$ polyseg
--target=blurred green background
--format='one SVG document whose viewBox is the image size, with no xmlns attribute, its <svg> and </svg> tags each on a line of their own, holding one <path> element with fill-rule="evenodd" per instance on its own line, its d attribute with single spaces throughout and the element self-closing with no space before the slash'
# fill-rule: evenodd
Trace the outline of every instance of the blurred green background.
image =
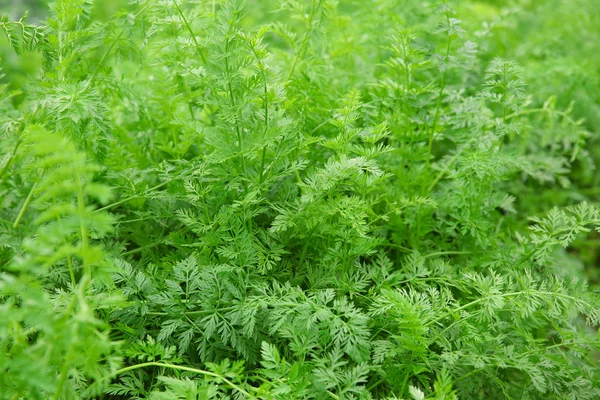
<svg viewBox="0 0 600 400">
<path fill-rule="evenodd" d="M 0 9 L 2 13 L 10 15 L 14 19 L 20 18 L 25 12 L 29 12 L 30 21 L 38 21 L 44 18 L 45 14 L 46 16 L 48 0 L 0 0 Z"/>
<path fill-rule="evenodd" d="M 528 84 L 537 100 L 544 101 L 551 95 L 556 96 L 559 106 L 565 106 L 574 99 L 576 115 L 586 119 L 588 128 L 594 132 L 600 132 L 600 38 L 600 3 L 596 0 L 463 0 L 453 2 L 458 11 L 456 17 L 462 20 L 469 35 L 486 35 L 491 48 L 483 49 L 483 56 L 498 56 L 519 62 L 525 71 Z M 0 11 L 17 20 L 28 11 L 28 21 L 39 23 L 47 16 L 49 0 L 0 0 Z M 101 20 L 106 20 L 119 9 L 127 6 L 129 0 L 95 0 L 94 17 Z M 418 14 L 419 10 L 436 1 L 425 2 L 418 0 L 398 0 L 406 14 L 401 17 L 410 22 L 412 13 Z M 284 0 L 247 0 L 248 6 L 266 10 L 263 14 L 268 19 L 269 11 L 277 8 Z M 352 13 L 353 6 L 359 1 L 372 1 L 375 8 L 381 0 L 339 0 L 339 10 L 346 13 Z M 4 36 L 0 42 L 0 54 L 5 72 L 14 65 L 6 65 L 11 55 Z"/>
</svg>

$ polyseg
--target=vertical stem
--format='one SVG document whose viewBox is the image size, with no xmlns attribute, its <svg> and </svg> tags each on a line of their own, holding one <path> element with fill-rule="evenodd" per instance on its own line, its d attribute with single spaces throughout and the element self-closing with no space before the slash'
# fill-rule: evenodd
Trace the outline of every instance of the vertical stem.
<svg viewBox="0 0 600 400">
<path fill-rule="evenodd" d="M 57 37 L 58 41 L 58 68 L 59 78 L 61 81 L 65 79 L 64 78 L 62 71 L 62 56 L 63 58 L 62 51 L 62 20 L 59 25 L 59 29 Z"/>
<path fill-rule="evenodd" d="M 25 212 L 33 196 L 35 190 L 37 186 L 37 181 L 32 187 L 21 208 L 18 215 L 13 224 L 13 228 L 17 228 L 24 215 Z"/>
<path fill-rule="evenodd" d="M 97 64 L 95 69 L 89 80 L 89 85 L 91 85 L 98 73 L 102 65 L 116 44 L 123 34 L 125 30 L 122 30 L 109 47 L 105 52 Z"/>
<path fill-rule="evenodd" d="M 264 104 L 265 131 L 265 135 L 267 135 L 269 130 L 269 112 L 268 95 L 267 78 L 264 66 L 261 62 L 261 68 L 263 75 L 263 84 L 264 96 L 263 100 Z M 263 183 L 264 177 L 264 168 L 266 155 L 267 145 L 265 144 L 262 150 L 260 170 L 259 185 Z M 259 60 L 255 52 L 255 57 Z"/>
<path fill-rule="evenodd" d="M 68 377 L 69 371 L 71 367 L 71 360 L 73 356 L 74 345 L 77 341 L 77 335 L 73 324 L 70 331 L 71 335 L 70 339 L 71 339 L 69 346 L 66 353 L 65 360 L 60 372 L 60 376 L 55 394 L 53 398 L 55 400 L 59 400 L 62 393 L 64 385 Z M 76 301 L 76 297 L 73 297 L 70 303 L 69 307 L 66 311 L 65 315 L 69 316 L 73 312 L 75 305 Z"/>
<path fill-rule="evenodd" d="M 77 284 L 76 279 L 74 273 L 72 261 L 71 257 L 70 256 L 67 258 L 67 262 L 70 276 L 72 287 L 75 288 L 76 282 Z"/>
<path fill-rule="evenodd" d="M 186 17 L 185 16 L 176 0 L 172 0 L 172 1 L 181 17 L 183 22 L 190 34 L 194 43 L 196 46 L 201 57 L 203 62 L 207 65 L 207 61 L 205 57 L 200 48 L 200 45 L 196 38 L 196 37 Z M 213 2 L 213 6 L 214 8 L 214 4 Z M 214 14 L 214 9 L 213 12 Z"/>
<path fill-rule="evenodd" d="M 262 150 L 261 159 L 260 171 L 259 182 L 259 186 L 264 180 L 264 176 L 265 176 L 264 172 L 264 168 L 266 156 L 266 152 L 267 146 L 265 145 Z"/>
<path fill-rule="evenodd" d="M 504 63 L 503 66 L 503 90 L 502 99 L 503 115 L 502 122 L 504 126 L 506 122 L 507 109 L 506 111 L 506 94 L 507 90 L 506 69 L 506 63 Z M 502 150 L 504 139 L 503 135 L 499 138 L 498 151 Z"/>
<path fill-rule="evenodd" d="M 417 248 L 415 249 L 419 249 L 420 240 L 421 234 L 421 205 L 420 203 L 417 207 L 417 217 L 416 226 L 415 228 L 416 232 L 415 239 L 412 239 L 412 241 L 411 246 Z"/>
<path fill-rule="evenodd" d="M 75 175 L 77 190 L 77 199 L 80 224 L 80 231 L 82 243 L 82 247 L 81 256 L 83 260 L 84 274 L 80 281 L 76 292 L 76 296 L 74 296 L 68 309 L 65 315 L 69 315 L 73 312 L 77 299 L 82 309 L 86 309 L 85 298 L 85 294 L 87 286 L 91 281 L 91 270 L 88 257 L 89 240 L 87 223 L 84 219 L 85 209 L 84 200 L 83 185 L 79 171 L 75 171 Z M 60 376 L 56 391 L 54 396 L 54 400 L 59 400 L 62 394 L 64 386 L 68 377 L 71 366 L 71 361 L 75 349 L 75 345 L 78 341 L 76 325 L 71 325 L 71 332 L 70 343 L 66 353 L 65 360 L 60 372 Z M 70 268 L 71 278 L 74 282 L 74 275 L 72 271 L 71 261 L 69 257 L 68 261 Z"/>
<path fill-rule="evenodd" d="M 192 103 L 190 102 L 188 102 L 188 111 L 189 109 L 190 116 L 193 122 L 195 119 L 195 117 Z"/>
<path fill-rule="evenodd" d="M 290 79 L 294 72 L 297 64 L 301 56 L 303 56 L 307 46 L 310 38 L 310 34 L 312 33 L 312 27 L 314 19 L 314 15 L 316 10 L 316 0 L 312 0 L 311 5 L 311 9 L 308 22 L 308 26 L 302 39 L 300 47 L 296 52 L 286 79 L 286 83 Z"/>
<path fill-rule="evenodd" d="M 0 171 L 0 179 L 4 175 L 10 166 L 13 161 L 22 142 L 22 133 L 21 131 L 9 158 Z"/>
<path fill-rule="evenodd" d="M 245 156 L 243 155 L 242 136 L 240 131 L 235 99 L 233 89 L 231 83 L 231 75 L 229 63 L 229 46 L 230 40 L 229 35 L 226 40 L 225 49 L 225 56 L 224 60 L 227 79 L 227 87 L 230 100 L 230 105 L 235 116 L 235 130 L 238 143 L 238 147 L 240 154 L 243 173 L 246 171 L 245 160 Z"/>
<path fill-rule="evenodd" d="M 53 400 L 59 400 L 63 390 L 65 384 L 68 377 L 70 366 L 71 368 L 71 359 L 73 355 L 75 339 L 75 337 L 73 337 L 67 351 L 65 361 L 62 368 L 60 372 L 60 376 L 56 391 Z"/>
<path fill-rule="evenodd" d="M 83 261 L 83 266 L 85 275 L 91 280 L 91 269 L 89 263 L 88 251 L 89 243 L 87 221 L 85 221 L 85 209 L 83 189 L 83 183 L 81 182 L 81 178 L 78 170 L 75 175 L 77 182 L 77 196 L 78 208 L 80 224 L 80 230 L 82 245 L 82 252 L 81 256 Z"/>
<path fill-rule="evenodd" d="M 442 97 L 443 97 L 443 92 L 445 88 L 447 72 L 447 68 L 442 75 L 440 87 L 434 115 L 434 119 L 430 131 L 428 145 L 428 152 L 426 162 L 426 173 L 429 169 L 430 165 L 430 160 L 432 152 L 433 140 L 440 114 Z M 448 59 L 450 50 L 451 36 L 448 36 L 446 51 L 446 60 Z"/>
<path fill-rule="evenodd" d="M 426 159 L 425 174 L 428 174 L 430 167 L 433 143 L 435 133 L 440 114 L 442 97 L 445 88 L 447 72 L 447 66 L 442 75 L 434 116 L 434 119 L 429 134 L 427 158 Z M 420 203 L 418 207 L 417 226 L 417 239 L 420 239 L 421 221 L 421 206 Z M 445 61 L 447 62 L 449 56 L 451 41 L 452 37 L 448 35 L 446 48 Z M 421 193 L 424 194 L 427 189 L 427 186 L 422 186 Z M 449 15 L 446 12 L 446 18 L 449 25 L 450 22 Z"/>
<path fill-rule="evenodd" d="M 408 60 L 408 50 L 407 50 L 409 43 L 409 41 L 407 37 L 403 37 L 403 52 L 405 67 L 405 76 L 406 94 L 408 94 L 410 90 L 410 71 L 409 69 L 411 64 Z"/>
</svg>

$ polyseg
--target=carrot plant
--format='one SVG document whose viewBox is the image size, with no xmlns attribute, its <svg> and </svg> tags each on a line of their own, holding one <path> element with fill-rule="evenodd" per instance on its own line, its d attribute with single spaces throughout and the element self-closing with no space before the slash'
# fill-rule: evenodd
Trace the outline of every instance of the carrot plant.
<svg viewBox="0 0 600 400">
<path fill-rule="evenodd" d="M 581 188 L 589 184 L 595 157 L 585 149 L 595 127 L 575 116 L 580 111 L 569 98 L 540 97 L 529 88 L 527 66 L 505 57 L 490 24 L 471 31 L 451 2 L 320 0 L 133 0 L 112 8 L 91 0 L 56 0 L 43 23 L 1 16 L 0 26 L 13 53 L 5 55 L 13 63 L 34 63 L 21 73 L 8 64 L 0 91 L 0 312 L 0 398 L 17 399 L 593 399 L 600 397 L 600 296 L 587 281 L 579 251 L 600 232 L 600 210 Z M 511 10 L 501 17 L 511 22 L 520 11 Z"/>
</svg>

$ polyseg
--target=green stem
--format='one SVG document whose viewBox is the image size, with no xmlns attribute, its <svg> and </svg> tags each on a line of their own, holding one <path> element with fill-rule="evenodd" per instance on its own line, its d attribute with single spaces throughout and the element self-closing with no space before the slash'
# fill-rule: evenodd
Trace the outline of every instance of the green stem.
<svg viewBox="0 0 600 400">
<path fill-rule="evenodd" d="M 265 175 L 264 170 L 265 161 L 266 157 L 266 152 L 267 146 L 265 145 L 262 150 L 261 159 L 260 172 L 259 181 L 259 185 L 261 185 L 263 183 Z"/>
<path fill-rule="evenodd" d="M 441 170 L 432 182 L 427 189 L 427 193 L 431 192 L 433 189 L 448 171 L 450 166 L 452 166 L 457 160 L 464 150 L 469 148 L 474 139 L 470 139 L 465 145 L 459 149 L 446 165 L 443 170 Z"/>
<path fill-rule="evenodd" d="M 75 330 L 74 325 L 71 325 L 71 334 L 69 347 L 68 347 L 63 365 L 61 369 L 60 376 L 55 394 L 53 399 L 56 400 L 60 399 L 65 384 L 68 377 L 68 374 L 71 367 L 71 359 L 73 355 L 74 348 L 77 341 L 77 333 Z M 65 314 L 68 318 L 74 310 L 77 297 L 73 296 Z"/>
<path fill-rule="evenodd" d="M 118 41 L 121 37 L 125 31 L 121 31 L 103 55 L 100 60 L 97 64 L 95 69 L 89 80 L 89 86 L 93 82 L 98 73 L 106 58 L 110 53 Z"/>
<path fill-rule="evenodd" d="M 9 158 L 0 171 L 0 178 L 2 178 L 12 163 L 17 152 L 21 144 L 22 140 L 22 134 L 20 134 L 18 139 L 17 140 Z"/>
<path fill-rule="evenodd" d="M 263 95 L 265 122 L 265 136 L 267 136 L 269 131 L 269 113 L 268 92 L 266 71 L 263 63 L 261 63 L 259 58 L 254 49 L 253 48 L 253 52 L 257 61 L 260 64 L 263 77 Z M 265 165 L 267 145 L 265 144 L 262 149 L 260 171 L 259 186 L 263 183 L 265 175 L 264 167 Z"/>
<path fill-rule="evenodd" d="M 366 391 L 369 393 L 371 393 L 373 389 L 374 389 L 381 384 L 385 382 L 386 382 L 386 378 L 382 378 L 380 379 L 368 387 L 367 387 Z"/>
<path fill-rule="evenodd" d="M 251 399 L 257 400 L 259 399 L 223 376 L 219 374 L 204 370 L 184 366 L 174 365 L 158 362 L 146 362 L 119 369 L 104 379 L 108 379 L 122 374 L 126 372 L 147 367 L 159 367 L 182 371 L 190 372 L 219 379 L 221 380 L 233 389 Z"/>
<path fill-rule="evenodd" d="M 76 172 L 75 177 L 77 180 L 77 197 L 79 217 L 80 227 L 80 231 L 82 243 L 82 251 L 83 267 L 85 275 L 91 280 L 91 268 L 89 264 L 88 250 L 89 244 L 88 230 L 87 221 L 84 220 L 85 216 L 85 209 L 83 188 L 83 184 L 80 177 L 79 172 Z"/>
<path fill-rule="evenodd" d="M 38 183 L 36 181 L 32 187 L 21 208 L 18 215 L 13 224 L 13 228 L 17 228 L 25 213 L 28 206 L 32 199 L 33 195 Z"/>
<path fill-rule="evenodd" d="M 426 162 L 426 166 L 425 171 L 427 172 L 430 167 L 430 161 L 432 152 L 433 142 L 434 137 L 437 126 L 439 120 L 441 107 L 441 103 L 446 83 L 447 68 L 442 75 L 439 93 L 434 114 L 434 119 L 430 131 L 428 143 L 428 150 Z M 451 40 L 451 36 L 448 36 L 445 59 L 447 60 L 449 56 Z"/>
<path fill-rule="evenodd" d="M 202 51 L 201 51 L 199 42 L 198 42 L 194 33 L 187 19 L 183 13 L 179 5 L 176 0 L 172 0 L 172 1 L 181 17 L 187 29 L 191 35 L 193 41 L 196 46 L 204 64 L 207 64 L 207 61 Z"/>
<path fill-rule="evenodd" d="M 57 45 L 58 61 L 58 68 L 59 80 L 64 81 L 62 62 L 63 56 L 62 51 L 63 53 L 62 46 L 62 19 L 59 19 L 57 39 L 58 41 Z"/>
<path fill-rule="evenodd" d="M 69 370 L 71 367 L 71 359 L 73 355 L 75 339 L 74 337 L 71 342 L 67 351 L 65 360 L 62 369 L 61 369 L 59 381 L 57 387 L 54 398 L 54 400 L 59 400 L 61 395 L 68 376 Z"/>
<path fill-rule="evenodd" d="M 299 60 L 304 54 L 310 38 L 310 36 L 312 33 L 312 28 L 314 21 L 314 16 L 316 9 L 316 0 L 312 0 L 311 4 L 311 8 L 308 21 L 308 25 L 301 42 L 300 48 L 295 53 L 290 69 L 286 78 L 286 82 L 289 81 L 295 70 L 297 64 Z"/>
<path fill-rule="evenodd" d="M 433 189 L 445 174 L 447 170 L 449 169 L 445 168 L 439 172 L 427 189 L 427 193 L 431 192 Z M 462 149 L 454 155 L 446 167 L 449 167 L 453 165 L 456 161 L 461 153 Z"/>
<path fill-rule="evenodd" d="M 264 100 L 265 106 L 264 104 L 265 122 L 265 135 L 268 135 L 269 127 L 269 120 L 268 95 L 266 82 L 265 80 L 264 89 Z M 262 150 L 261 161 L 260 171 L 259 186 L 264 180 L 265 175 L 264 170 L 266 155 L 267 146 L 265 145 Z"/>
<path fill-rule="evenodd" d="M 488 300 L 492 297 L 513 297 L 523 295 L 526 293 L 533 294 L 540 296 L 559 297 L 572 301 L 578 302 L 584 305 L 590 309 L 594 308 L 588 303 L 584 301 L 578 299 L 572 296 L 554 292 L 541 291 L 533 290 L 534 291 L 522 292 L 524 291 L 504 293 L 492 296 L 484 297 L 478 299 L 470 302 L 464 305 L 452 310 L 441 316 L 432 320 L 428 325 L 438 322 L 443 319 L 447 317 L 451 313 L 456 313 L 461 311 L 472 306 Z M 473 316 L 472 314 L 469 318 Z"/>
<path fill-rule="evenodd" d="M 23 133 L 27 125 L 27 123 L 35 119 L 40 108 L 36 108 L 33 114 L 27 116 L 24 120 L 20 129 L 19 136 L 17 140 L 9 158 L 0 171 L 0 180 L 4 176 L 11 164 L 14 160 L 18 150 L 23 141 Z"/>
<path fill-rule="evenodd" d="M 503 111 L 502 124 L 505 125 L 507 116 L 506 99 L 507 84 L 506 75 L 506 63 L 504 63 L 503 66 L 503 86 L 502 103 Z M 499 137 L 498 151 L 501 151 L 503 146 L 504 138 L 505 137 Z"/>
<path fill-rule="evenodd" d="M 120 256 L 123 257 L 129 255 L 135 254 L 144 250 L 158 246 L 165 243 L 158 242 L 154 242 L 143 246 L 141 246 L 135 249 L 121 253 Z"/>
<path fill-rule="evenodd" d="M 225 67 L 225 71 L 227 78 L 227 88 L 230 102 L 230 106 L 235 116 L 235 129 L 236 135 L 238 142 L 238 151 L 240 152 L 242 172 L 246 171 L 245 161 L 245 157 L 243 153 L 242 137 L 239 125 L 238 116 L 239 118 L 236 108 L 236 103 L 233 90 L 231 83 L 231 75 L 229 61 L 230 54 L 229 53 L 229 46 L 230 40 L 229 35 L 226 39 L 225 48 L 225 55 L 224 59 Z"/>
<path fill-rule="evenodd" d="M 436 252 L 427 254 L 423 256 L 423 258 L 427 258 L 432 257 L 443 255 L 458 255 L 471 254 L 474 252 L 470 251 L 443 251 L 439 252 Z"/>
<path fill-rule="evenodd" d="M 72 261 L 71 256 L 67 256 L 67 261 L 72 287 L 75 288 L 76 283 L 77 285 L 76 279 L 74 273 Z"/>
<path fill-rule="evenodd" d="M 93 211 L 94 213 L 110 209 L 132 200 L 145 197 L 145 195 L 134 195 L 120 200 L 116 202 L 97 209 Z M 186 171 L 181 175 L 168 180 L 161 183 L 147 190 L 150 192 L 161 188 L 174 181 L 182 178 L 186 174 L 195 170 L 196 169 L 191 169 Z"/>
</svg>

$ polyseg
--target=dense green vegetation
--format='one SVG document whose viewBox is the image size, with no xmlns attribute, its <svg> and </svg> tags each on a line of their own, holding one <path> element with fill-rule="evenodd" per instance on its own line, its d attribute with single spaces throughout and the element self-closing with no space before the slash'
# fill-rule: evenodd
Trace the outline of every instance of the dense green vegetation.
<svg viewBox="0 0 600 400">
<path fill-rule="evenodd" d="M 332 0 L 57 0 L 46 7 L 43 1 L 19 2 L 1 18 L 0 165 L 0 399 L 594 399 L 600 398 L 600 301 L 597 262 L 600 246 L 600 179 L 594 167 L 600 160 L 600 9 L 593 0 L 500 1 Z M 14 15 L 31 8 L 31 19 Z"/>
</svg>

